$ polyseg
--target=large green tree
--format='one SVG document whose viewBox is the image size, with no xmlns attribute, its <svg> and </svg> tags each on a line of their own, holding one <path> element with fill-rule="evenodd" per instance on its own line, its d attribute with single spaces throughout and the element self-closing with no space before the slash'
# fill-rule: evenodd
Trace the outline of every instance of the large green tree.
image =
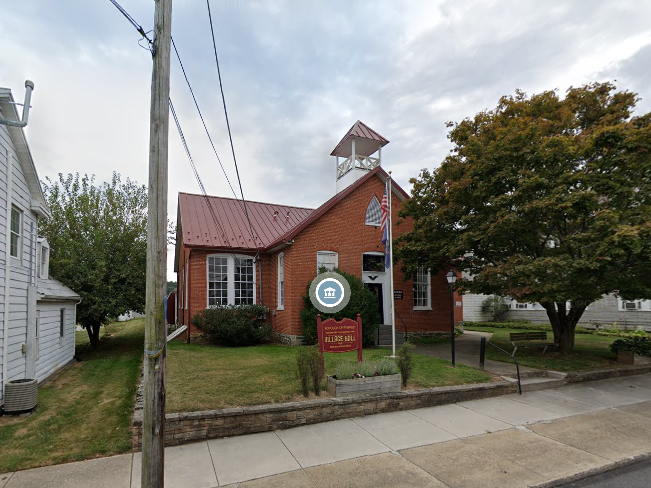
<svg viewBox="0 0 651 488">
<path fill-rule="evenodd" d="M 564 99 L 552 90 L 531 96 L 519 91 L 513 96 L 504 96 L 495 109 L 483 111 L 450 127 L 449 138 L 455 146 L 440 167 L 432 171 L 425 170 L 413 181 L 413 197 L 404 207 L 403 215 L 413 217 L 415 228 L 399 240 L 399 255 L 409 272 L 420 266 L 438 269 L 452 265 L 471 274 L 474 278 L 459 280 L 458 287 L 466 291 L 509 296 L 523 302 L 538 302 L 544 307 L 562 352 L 567 353 L 573 349 L 575 327 L 588 305 L 605 294 L 614 293 L 626 299 L 651 298 L 651 113 L 632 117 L 637 95 L 626 91 L 617 91 L 611 83 L 595 83 L 568 90 Z"/>
<path fill-rule="evenodd" d="M 119 174 L 114 173 L 110 183 L 95 184 L 94 177 L 59 174 L 58 182 L 47 179 L 43 186 L 52 217 L 40 222 L 40 234 L 46 237 L 51 247 L 50 262 L 50 274 L 55 278 L 78 293 L 83 298 L 77 309 L 77 323 L 87 330 L 91 345 L 95 350 L 98 346 L 100 329 L 109 319 L 129 310 L 142 312 L 145 306 L 146 264 L 147 188 L 128 180 L 122 182 Z"/>
</svg>

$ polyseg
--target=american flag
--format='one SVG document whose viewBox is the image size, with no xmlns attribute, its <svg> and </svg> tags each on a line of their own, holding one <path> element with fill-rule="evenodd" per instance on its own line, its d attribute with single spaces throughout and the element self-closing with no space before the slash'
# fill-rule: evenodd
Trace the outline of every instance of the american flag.
<svg viewBox="0 0 651 488">
<path fill-rule="evenodd" d="M 380 208 L 381 210 L 381 230 L 385 230 L 386 225 L 389 212 L 387 190 L 385 186 L 385 191 L 383 195 Z"/>
</svg>

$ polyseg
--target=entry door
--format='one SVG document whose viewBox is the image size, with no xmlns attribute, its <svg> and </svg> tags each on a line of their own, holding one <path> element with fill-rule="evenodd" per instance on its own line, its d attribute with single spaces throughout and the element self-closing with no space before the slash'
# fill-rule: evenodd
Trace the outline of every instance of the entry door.
<svg viewBox="0 0 651 488">
<path fill-rule="evenodd" d="M 382 284 L 374 283 L 366 283 L 366 286 L 375 294 L 376 294 L 378 306 L 378 310 L 380 315 L 381 321 L 380 323 L 384 324 L 384 312 L 383 301 L 384 303 L 383 294 L 383 289 Z"/>
</svg>

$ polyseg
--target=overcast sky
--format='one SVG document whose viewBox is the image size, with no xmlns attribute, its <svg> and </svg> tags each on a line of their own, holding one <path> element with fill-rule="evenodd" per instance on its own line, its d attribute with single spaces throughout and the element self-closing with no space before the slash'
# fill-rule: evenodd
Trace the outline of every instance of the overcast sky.
<svg viewBox="0 0 651 488">
<path fill-rule="evenodd" d="M 497 104 L 499 97 L 521 89 L 530 94 L 556 88 L 562 95 L 569 86 L 608 80 L 639 94 L 638 113 L 651 111 L 651 1 L 457 1 L 283 1 L 211 0 L 211 7 L 227 105 L 244 194 L 250 200 L 317 208 L 335 192 L 335 159 L 328 154 L 358 118 L 392 142 L 382 152 L 384 169 L 393 171 L 395 180 L 409 191 L 409 178 L 417 176 L 420 169 L 437 167 L 450 149 L 445 121 L 458 121 Z M 10 88 L 19 102 L 23 99 L 25 78 L 36 83 L 27 135 L 40 179 L 70 172 L 94 174 L 99 182 L 109 180 L 113 170 L 140 183 L 147 183 L 151 60 L 149 53 L 138 45 L 139 35 L 109 0 L 3 1 L 0 19 L 0 86 Z M 227 137 L 205 0 L 175 1 L 171 30 L 219 155 L 234 186 L 235 172 Z M 172 59 L 171 97 L 207 193 L 227 197 L 232 195 L 207 139 L 176 58 Z M 178 191 L 200 193 L 174 126 L 170 119 L 169 216 L 175 221 Z M 153 28 L 153 0 L 121 0 L 121 4 L 146 30 Z M 168 276 L 176 280 L 169 257 Z"/>
</svg>

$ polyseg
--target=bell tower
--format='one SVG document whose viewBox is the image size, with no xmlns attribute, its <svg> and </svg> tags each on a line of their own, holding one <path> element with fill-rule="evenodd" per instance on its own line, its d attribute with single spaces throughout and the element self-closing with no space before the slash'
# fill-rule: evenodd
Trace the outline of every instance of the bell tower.
<svg viewBox="0 0 651 488">
<path fill-rule="evenodd" d="M 390 142 L 362 122 L 358 120 L 345 135 L 332 152 L 330 156 L 336 156 L 337 160 L 336 193 L 342 191 L 376 167 L 381 165 L 381 149 Z"/>
</svg>

